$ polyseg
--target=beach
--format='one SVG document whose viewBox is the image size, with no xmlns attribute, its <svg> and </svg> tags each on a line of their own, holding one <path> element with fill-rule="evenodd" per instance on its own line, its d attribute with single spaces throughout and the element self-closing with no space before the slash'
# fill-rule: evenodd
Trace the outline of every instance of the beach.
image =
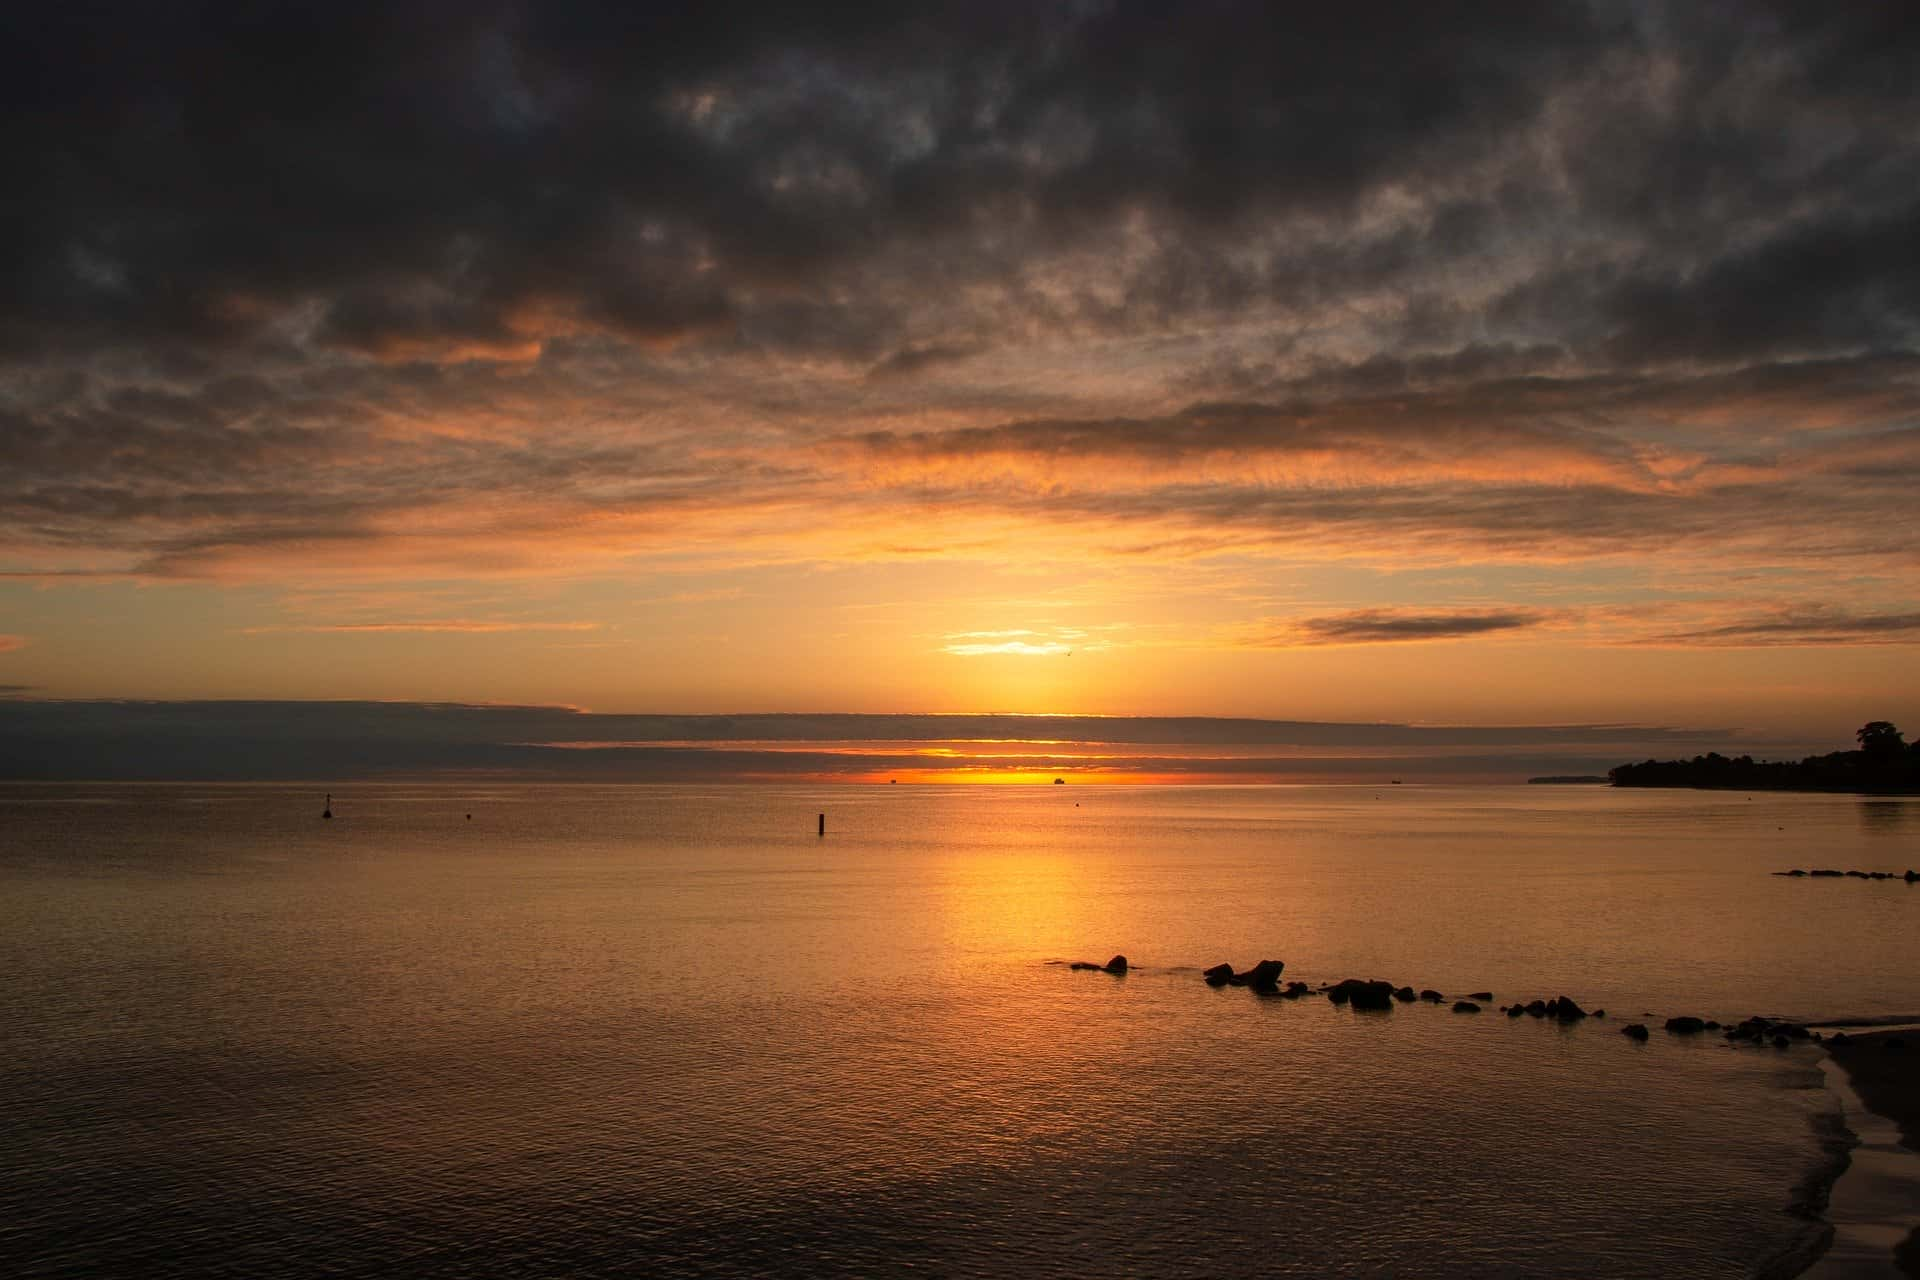
<svg viewBox="0 0 1920 1280">
<path fill-rule="evenodd" d="M 1889 1123 L 1897 1132 L 1899 1144 L 1912 1157 L 1906 1161 L 1882 1159 L 1881 1164 L 1892 1168 L 1891 1185 L 1878 1191 L 1883 1203 L 1891 1201 L 1898 1226 L 1907 1232 L 1892 1252 L 1902 1275 L 1920 1276 L 1920 1226 L 1909 1227 L 1915 1202 L 1916 1170 L 1920 1170 L 1920 1060 L 1920 1033 L 1909 1029 L 1847 1032 L 1842 1039 L 1827 1038 L 1825 1046 L 1835 1063 L 1845 1072 L 1846 1084 L 1873 1116 Z M 1862 1188 L 1863 1217 L 1871 1217 L 1874 1189 Z"/>
</svg>

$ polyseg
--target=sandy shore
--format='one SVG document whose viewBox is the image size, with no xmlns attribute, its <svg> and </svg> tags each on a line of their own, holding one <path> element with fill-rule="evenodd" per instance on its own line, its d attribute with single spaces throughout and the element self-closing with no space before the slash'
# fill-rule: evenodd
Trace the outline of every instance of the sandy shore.
<svg viewBox="0 0 1920 1280">
<path fill-rule="evenodd" d="M 1848 1084 L 1867 1109 L 1896 1126 L 1901 1147 L 1920 1154 L 1920 1033 L 1908 1030 L 1867 1032 L 1826 1040 L 1825 1048 L 1846 1074 Z M 1920 1229 L 1915 1229 L 1896 1248 L 1895 1259 L 1902 1274 L 1920 1279 Z"/>
</svg>

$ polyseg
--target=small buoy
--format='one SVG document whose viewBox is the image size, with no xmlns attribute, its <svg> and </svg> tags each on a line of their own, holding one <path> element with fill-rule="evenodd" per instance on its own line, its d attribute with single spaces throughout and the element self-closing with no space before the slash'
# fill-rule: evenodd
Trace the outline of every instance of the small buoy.
<svg viewBox="0 0 1920 1280">
<path fill-rule="evenodd" d="M 823 837 L 825 833 L 825 814 L 821 812 L 818 816 L 818 834 Z"/>
<path fill-rule="evenodd" d="M 472 821 L 472 815 L 469 811 L 465 816 L 467 821 Z"/>
</svg>

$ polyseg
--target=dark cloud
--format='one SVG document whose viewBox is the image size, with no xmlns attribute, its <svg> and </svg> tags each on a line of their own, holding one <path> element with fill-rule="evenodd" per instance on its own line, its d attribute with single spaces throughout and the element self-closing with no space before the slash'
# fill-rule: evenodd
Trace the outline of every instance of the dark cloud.
<svg viewBox="0 0 1920 1280">
<path fill-rule="evenodd" d="M 352 4 L 260 12 L 206 4 L 13 7 L 0 72 L 11 100 L 7 171 L 34 198 L 8 206 L 3 333 L 9 345 L 174 338 L 231 344 L 299 314 L 313 341 L 381 355 L 503 355 L 580 327 L 657 343 L 727 330 L 794 292 L 820 301 L 897 249 L 969 278 L 1008 281 L 1038 256 L 1142 214 L 1162 228 L 1161 249 L 1132 291 L 1137 305 L 1314 295 L 1409 273 L 1423 254 L 1455 260 L 1484 252 L 1531 199 L 1499 185 L 1438 203 L 1412 233 L 1280 255 L 1264 270 L 1211 235 L 1253 233 L 1279 219 L 1340 218 L 1393 186 L 1448 188 L 1507 157 L 1569 85 L 1603 73 L 1614 59 L 1712 53 L 1722 32 L 1677 32 L 1686 49 L 1647 48 L 1662 35 L 1620 13 L 1571 4 L 1419 5 L 1384 25 L 1367 14 L 1216 1 L 1184 6 L 836 6 L 832 16 L 748 0 L 674 16 L 594 3 Z M 1775 33 L 1773 53 L 1823 47 L 1818 31 Z M 1843 91 L 1802 75 L 1802 97 Z"/>
<path fill-rule="evenodd" d="M 1747 617 L 1720 625 L 1662 635 L 1650 642 L 1656 644 L 1744 647 L 1909 644 L 1920 642 L 1920 612 L 1898 613 L 1859 613 L 1837 608 L 1817 607 L 1786 608 L 1769 614 Z"/>
<path fill-rule="evenodd" d="M 1273 644 L 1364 644 L 1457 639 L 1539 627 L 1549 619 L 1536 611 L 1364 609 L 1296 620 L 1288 631 L 1271 639 Z"/>
</svg>

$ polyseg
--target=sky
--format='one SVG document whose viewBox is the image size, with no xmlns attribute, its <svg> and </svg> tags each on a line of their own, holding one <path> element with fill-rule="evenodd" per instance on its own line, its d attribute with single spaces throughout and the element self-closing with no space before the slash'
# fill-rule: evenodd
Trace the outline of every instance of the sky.
<svg viewBox="0 0 1920 1280">
<path fill-rule="evenodd" d="M 1512 3 L 1364 7 L 1245 4 L 647 5 L 525 1 L 248 6 L 11 3 L 0 21 L 0 699 L 75 709 L 76 700 L 509 706 L 591 716 L 816 713 L 1223 717 L 1404 726 L 1612 726 L 1796 753 L 1842 747 L 1868 718 L 1920 725 L 1920 129 L 1920 12 L 1907 5 Z"/>
</svg>

